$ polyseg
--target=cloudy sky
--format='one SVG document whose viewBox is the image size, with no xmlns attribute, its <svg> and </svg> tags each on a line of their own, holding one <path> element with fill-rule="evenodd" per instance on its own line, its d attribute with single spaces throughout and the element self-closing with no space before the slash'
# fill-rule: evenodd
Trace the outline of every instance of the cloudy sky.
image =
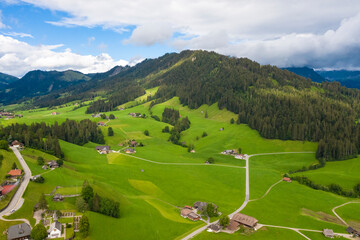
<svg viewBox="0 0 360 240">
<path fill-rule="evenodd" d="M 360 0 L 251 0 L 147 0 L 0 0 L 0 71 L 20 77 L 28 71 L 36 69 L 49 70 L 75 69 L 87 73 L 105 71 L 116 65 L 134 64 L 145 58 L 152 58 L 160 56 L 167 52 L 178 52 L 185 49 L 199 49 L 212 50 L 223 54 L 240 57 L 246 57 L 264 64 L 276 65 L 280 67 L 293 66 L 307 66 L 324 69 L 360 69 Z"/>
</svg>

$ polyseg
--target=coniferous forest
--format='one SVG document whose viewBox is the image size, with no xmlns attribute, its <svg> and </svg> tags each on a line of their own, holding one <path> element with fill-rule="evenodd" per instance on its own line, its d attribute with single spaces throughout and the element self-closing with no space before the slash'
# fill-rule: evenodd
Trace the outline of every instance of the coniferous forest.
<svg viewBox="0 0 360 240">
<path fill-rule="evenodd" d="M 96 101 L 89 106 L 86 113 L 102 112 L 115 110 L 117 106 L 144 94 L 147 88 L 159 87 L 158 92 L 148 100 L 159 103 L 176 96 L 180 99 L 181 103 L 192 108 L 197 108 L 204 104 L 210 105 L 217 103 L 220 109 L 227 109 L 239 115 L 236 123 L 246 124 L 255 129 L 265 138 L 320 142 L 316 156 L 327 161 L 347 159 L 358 154 L 360 147 L 360 127 L 358 122 L 360 110 L 360 90 L 344 88 L 337 82 L 314 83 L 307 79 L 285 70 L 269 65 L 262 65 L 245 58 L 235 58 L 205 51 L 184 51 L 178 54 L 174 53 L 165 55 L 156 59 L 148 59 L 132 67 L 125 67 L 114 76 L 111 71 L 96 76 L 94 79 L 65 89 L 66 93 L 62 98 L 62 90 L 36 99 L 37 106 L 52 106 L 63 103 L 65 98 L 73 100 L 93 98 L 100 95 L 103 99 Z"/>
<path fill-rule="evenodd" d="M 95 122 L 90 121 L 89 119 L 85 119 L 79 122 L 67 119 L 66 121 L 60 124 L 56 122 L 52 125 L 48 125 L 44 122 L 38 123 L 32 123 L 31 125 L 23 124 L 14 124 L 1 128 L 0 135 L 0 139 L 7 140 L 9 143 L 14 140 L 17 140 L 21 142 L 26 146 L 42 150 L 61 158 L 64 156 L 59 143 L 58 139 L 79 145 L 82 145 L 90 141 L 101 144 L 105 142 L 103 134 Z"/>
</svg>

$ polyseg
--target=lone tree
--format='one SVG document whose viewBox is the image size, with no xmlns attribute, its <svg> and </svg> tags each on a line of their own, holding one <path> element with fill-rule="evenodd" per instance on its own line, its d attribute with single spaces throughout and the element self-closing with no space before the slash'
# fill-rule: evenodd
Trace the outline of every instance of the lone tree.
<svg viewBox="0 0 360 240">
<path fill-rule="evenodd" d="M 42 240 L 46 238 L 47 238 L 48 234 L 46 228 L 40 223 L 38 224 L 32 229 L 31 234 L 31 239 L 36 240 Z"/>
<path fill-rule="evenodd" d="M 210 159 L 209 157 L 207 161 L 209 164 L 213 164 L 215 162 L 214 158 L 210 157 Z"/>
<path fill-rule="evenodd" d="M 108 130 L 108 136 L 113 136 L 114 134 L 112 127 L 109 127 Z"/>
<path fill-rule="evenodd" d="M 84 181 L 82 189 L 81 195 L 87 204 L 88 203 L 89 203 L 92 198 L 93 198 L 94 194 L 93 189 L 90 185 L 87 180 L 84 180 Z"/>
<path fill-rule="evenodd" d="M 232 124 L 236 123 L 235 122 L 234 118 L 231 118 L 230 123 Z"/>
<path fill-rule="evenodd" d="M 88 216 L 83 215 L 81 219 L 80 220 L 79 226 L 79 230 L 83 238 L 87 237 L 89 233 L 89 230 L 90 226 L 89 221 L 87 217 Z"/>
<path fill-rule="evenodd" d="M 205 137 L 209 135 L 204 131 L 202 135 L 202 137 Z"/>
<path fill-rule="evenodd" d="M 217 212 L 214 205 L 215 204 L 209 203 L 208 202 L 206 210 L 207 216 L 211 217 L 215 217 L 218 216 Z"/>
<path fill-rule="evenodd" d="M 242 148 L 239 147 L 238 149 L 238 153 L 241 154 L 242 152 Z"/>
<path fill-rule="evenodd" d="M 115 119 L 115 118 L 114 114 L 110 114 L 109 117 L 109 119 Z"/>
<path fill-rule="evenodd" d="M 15 162 L 14 162 L 12 166 L 12 169 L 17 169 L 17 166 Z"/>
<path fill-rule="evenodd" d="M 147 130 L 145 130 L 144 133 L 146 136 L 149 136 L 149 131 Z"/>
<path fill-rule="evenodd" d="M 223 227 L 225 227 L 229 225 L 230 221 L 229 217 L 227 215 L 222 217 L 219 219 L 219 224 Z"/>
<path fill-rule="evenodd" d="M 206 110 L 205 114 L 205 118 L 208 118 L 208 114 Z"/>
<path fill-rule="evenodd" d="M 44 165 L 44 161 L 43 157 L 39 156 L 37 159 L 38 166 L 39 165 Z"/>
<path fill-rule="evenodd" d="M 39 202 L 39 209 L 46 209 L 48 208 L 48 204 L 44 194 L 43 193 L 40 197 L 38 204 Z"/>
</svg>

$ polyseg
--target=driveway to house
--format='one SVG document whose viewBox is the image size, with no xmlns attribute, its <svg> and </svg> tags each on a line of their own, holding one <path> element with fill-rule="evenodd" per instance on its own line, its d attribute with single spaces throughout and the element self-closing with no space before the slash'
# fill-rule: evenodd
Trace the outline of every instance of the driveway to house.
<svg viewBox="0 0 360 240">
<path fill-rule="evenodd" d="M 24 201 L 24 199 L 22 199 L 23 194 L 25 191 L 27 187 L 30 180 L 31 175 L 31 171 L 20 153 L 17 148 L 11 147 L 10 147 L 18 159 L 24 171 L 23 181 L 21 182 L 19 187 L 15 194 L 6 208 L 0 212 L 0 219 L 6 221 L 21 221 L 25 222 L 29 224 L 29 221 L 26 219 L 16 219 L 12 220 L 4 219 L 3 216 L 11 215 L 10 214 L 11 210 L 15 209 L 15 211 L 19 209 Z"/>
</svg>

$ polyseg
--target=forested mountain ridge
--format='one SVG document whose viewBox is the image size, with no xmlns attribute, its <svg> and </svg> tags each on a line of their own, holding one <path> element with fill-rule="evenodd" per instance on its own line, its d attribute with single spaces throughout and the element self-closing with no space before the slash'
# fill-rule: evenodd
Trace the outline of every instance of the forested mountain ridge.
<svg viewBox="0 0 360 240">
<path fill-rule="evenodd" d="M 213 52 L 199 51 L 184 51 L 178 54 L 174 53 L 165 55 L 156 59 L 148 59 L 132 67 L 121 68 L 116 75 L 111 75 L 110 71 L 105 79 L 96 79 L 66 88 L 68 97 L 61 97 L 61 93 L 53 94 L 36 99 L 36 103 L 42 106 L 51 106 L 64 103 L 71 100 L 84 99 L 101 94 L 106 99 L 97 101 L 87 108 L 87 113 L 108 111 L 115 110 L 117 106 L 144 94 L 146 88 L 159 87 L 157 93 L 149 99 L 157 103 L 178 96 L 182 104 L 186 105 L 192 108 L 197 108 L 204 104 L 212 104 L 217 102 L 220 109 L 225 108 L 239 115 L 236 122 L 248 124 L 252 128 L 258 130 L 262 137 L 289 140 L 315 141 L 319 143 L 317 157 L 322 159 L 333 160 L 345 159 L 357 155 L 360 148 L 360 126 L 357 122 L 360 110 L 360 90 L 344 88 L 338 82 L 331 82 L 315 83 L 308 79 L 270 65 L 263 66 L 249 59 L 224 56 Z"/>
<path fill-rule="evenodd" d="M 10 84 L 14 82 L 19 80 L 18 78 L 4 73 L 0 73 L 0 89 L 4 89 L 8 87 L 9 85 Z"/>
<path fill-rule="evenodd" d="M 57 71 L 46 71 L 36 70 L 28 72 L 25 76 L 20 79 L 9 84 L 6 88 L 7 89 L 0 92 L 0 103 L 13 103 L 21 99 L 28 99 L 32 97 L 47 94 L 53 91 L 60 89 L 65 88 L 69 86 L 74 85 L 90 80 L 90 77 L 86 76 L 86 75 L 76 71 L 69 70 L 61 72 Z"/>
<path fill-rule="evenodd" d="M 310 78 L 313 82 L 317 82 L 320 83 L 326 81 L 327 79 L 320 75 L 318 72 L 314 71 L 314 69 L 306 67 L 290 67 L 286 68 L 283 68 L 298 75 L 302 76 L 306 78 Z"/>
</svg>

